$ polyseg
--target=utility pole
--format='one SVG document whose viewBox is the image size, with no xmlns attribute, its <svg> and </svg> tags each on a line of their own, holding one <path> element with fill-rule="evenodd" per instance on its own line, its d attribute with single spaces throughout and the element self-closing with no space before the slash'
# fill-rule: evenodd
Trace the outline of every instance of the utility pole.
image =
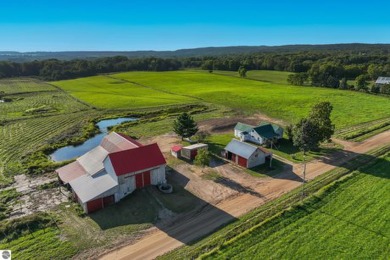
<svg viewBox="0 0 390 260">
<path fill-rule="evenodd" d="M 272 168 L 272 158 L 273 158 L 272 154 L 271 154 L 270 157 L 270 166 L 268 167 Z M 273 140 L 271 140 L 271 152 L 272 153 L 273 143 Z"/>
<path fill-rule="evenodd" d="M 305 193 L 304 188 L 306 180 L 305 181 L 306 177 L 306 166 L 305 151 L 303 151 L 303 161 L 304 165 L 303 169 L 303 173 L 302 188 L 302 199 L 305 195 Z"/>
</svg>

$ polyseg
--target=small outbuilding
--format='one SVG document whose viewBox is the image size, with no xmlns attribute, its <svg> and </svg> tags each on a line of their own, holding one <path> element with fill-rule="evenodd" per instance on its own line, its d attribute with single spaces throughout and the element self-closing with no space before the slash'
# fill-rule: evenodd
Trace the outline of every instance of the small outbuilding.
<svg viewBox="0 0 390 260">
<path fill-rule="evenodd" d="M 171 155 L 177 158 L 180 158 L 181 156 L 181 151 L 183 147 L 180 145 L 173 145 L 175 146 L 171 147 Z"/>
<path fill-rule="evenodd" d="M 383 85 L 390 84 L 390 77 L 378 77 L 378 78 L 375 83 L 375 86 L 378 87 L 382 87 Z"/>
<path fill-rule="evenodd" d="M 194 160 L 198 152 L 198 150 L 203 149 L 208 149 L 208 145 L 207 144 L 199 143 L 198 144 L 194 144 L 189 146 L 183 147 L 181 150 L 181 156 L 189 160 Z"/>
<path fill-rule="evenodd" d="M 263 164 L 272 157 L 272 153 L 265 149 L 257 146 L 234 139 L 232 139 L 229 144 L 225 148 L 225 153 L 224 151 L 225 158 L 232 161 L 241 166 L 247 168 L 251 168 Z"/>
</svg>

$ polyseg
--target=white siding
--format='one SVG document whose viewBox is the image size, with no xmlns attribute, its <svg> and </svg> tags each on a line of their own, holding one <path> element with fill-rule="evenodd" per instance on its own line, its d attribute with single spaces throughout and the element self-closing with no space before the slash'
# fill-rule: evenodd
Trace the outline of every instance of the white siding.
<svg viewBox="0 0 390 260">
<path fill-rule="evenodd" d="M 248 169 L 265 163 L 265 154 L 263 152 L 258 149 L 251 155 L 247 162 Z"/>
<path fill-rule="evenodd" d="M 108 156 L 107 156 L 103 162 L 104 167 L 106 171 L 112 178 L 118 182 L 118 178 L 114 171 L 112 164 Z"/>
<path fill-rule="evenodd" d="M 165 173 L 165 165 L 163 165 L 158 168 L 151 170 L 151 183 L 152 185 L 156 185 L 161 184 L 166 182 Z"/>
<path fill-rule="evenodd" d="M 249 141 L 259 144 L 263 144 L 264 141 L 262 137 L 258 135 L 258 133 L 253 130 L 252 130 L 250 134 L 251 134 L 251 137 Z"/>
<path fill-rule="evenodd" d="M 119 176 L 120 183 L 118 194 L 117 192 L 118 200 L 119 200 L 126 196 L 130 194 L 136 189 L 135 176 L 126 175 L 128 176 L 124 177 L 126 176 Z"/>
<path fill-rule="evenodd" d="M 242 132 L 242 131 L 235 129 L 234 128 L 234 133 L 235 137 L 240 138 L 240 136 Z"/>
</svg>

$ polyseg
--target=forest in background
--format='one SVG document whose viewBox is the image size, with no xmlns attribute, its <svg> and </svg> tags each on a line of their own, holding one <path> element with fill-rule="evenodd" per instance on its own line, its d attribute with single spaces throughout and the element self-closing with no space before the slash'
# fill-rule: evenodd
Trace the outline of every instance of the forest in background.
<svg viewBox="0 0 390 260">
<path fill-rule="evenodd" d="M 367 83 L 374 80 L 381 76 L 390 76 L 390 45 L 382 44 L 336 44 L 334 45 L 298 45 L 269 47 L 265 46 L 253 47 L 222 47 L 181 50 L 170 52 L 76 52 L 60 52 L 59 59 L 34 60 L 21 62 L 11 61 L 0 61 L 0 78 L 21 77 L 37 77 L 41 79 L 50 81 L 83 77 L 106 73 L 132 71 L 171 71 L 185 69 L 202 69 L 211 72 L 215 70 L 237 71 L 241 68 L 248 70 L 270 70 L 294 72 L 289 78 L 289 83 L 295 85 L 307 85 L 346 89 L 352 89 L 377 93 L 390 94 L 390 87 L 379 88 Z M 101 57 L 93 58 L 99 55 L 122 54 L 126 56 Z M 81 58 L 68 60 L 61 57 L 74 57 L 78 53 Z M 355 80 L 354 85 L 348 85 L 347 80 Z M 8 52 L 11 58 L 16 53 Z M 40 57 L 36 52 L 36 57 Z"/>
</svg>

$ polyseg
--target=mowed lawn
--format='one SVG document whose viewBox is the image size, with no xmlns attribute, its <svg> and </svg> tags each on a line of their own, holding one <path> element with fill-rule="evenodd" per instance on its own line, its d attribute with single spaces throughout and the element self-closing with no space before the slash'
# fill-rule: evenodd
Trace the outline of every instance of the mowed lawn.
<svg viewBox="0 0 390 260">
<path fill-rule="evenodd" d="M 142 86 L 123 80 L 113 78 L 109 76 L 96 76 L 70 80 L 53 82 L 52 84 L 62 88 L 76 97 L 94 106 L 101 108 L 116 108 L 120 109 L 152 107 L 188 103 L 192 103 L 196 101 L 192 98 L 180 95 L 172 94 Z"/>
<path fill-rule="evenodd" d="M 109 75 L 113 78 L 101 76 L 56 82 L 54 84 L 63 88 L 75 96 L 96 106 L 105 108 L 136 107 L 141 107 L 188 102 L 202 101 L 222 105 L 250 114 L 258 112 L 293 123 L 298 121 L 302 117 L 306 116 L 313 104 L 320 101 L 330 101 L 334 106 L 332 118 L 338 128 L 349 126 L 390 116 L 390 101 L 389 97 L 376 96 L 363 93 L 322 88 L 293 86 L 284 84 L 239 78 L 200 71 L 175 71 L 173 72 L 128 72 Z M 128 82 L 135 82 L 148 87 L 141 87 Z M 283 77 L 274 75 L 279 82 Z"/>
<path fill-rule="evenodd" d="M 228 242 L 217 251 L 210 255 L 202 257 L 208 259 L 387 259 L 390 254 L 390 225 L 389 221 L 390 211 L 390 184 L 389 180 L 390 154 L 379 159 L 372 165 L 354 173 L 353 177 L 346 180 L 325 194 L 319 194 L 318 199 L 295 209 L 288 214 L 280 216 L 242 236 Z"/>
</svg>

